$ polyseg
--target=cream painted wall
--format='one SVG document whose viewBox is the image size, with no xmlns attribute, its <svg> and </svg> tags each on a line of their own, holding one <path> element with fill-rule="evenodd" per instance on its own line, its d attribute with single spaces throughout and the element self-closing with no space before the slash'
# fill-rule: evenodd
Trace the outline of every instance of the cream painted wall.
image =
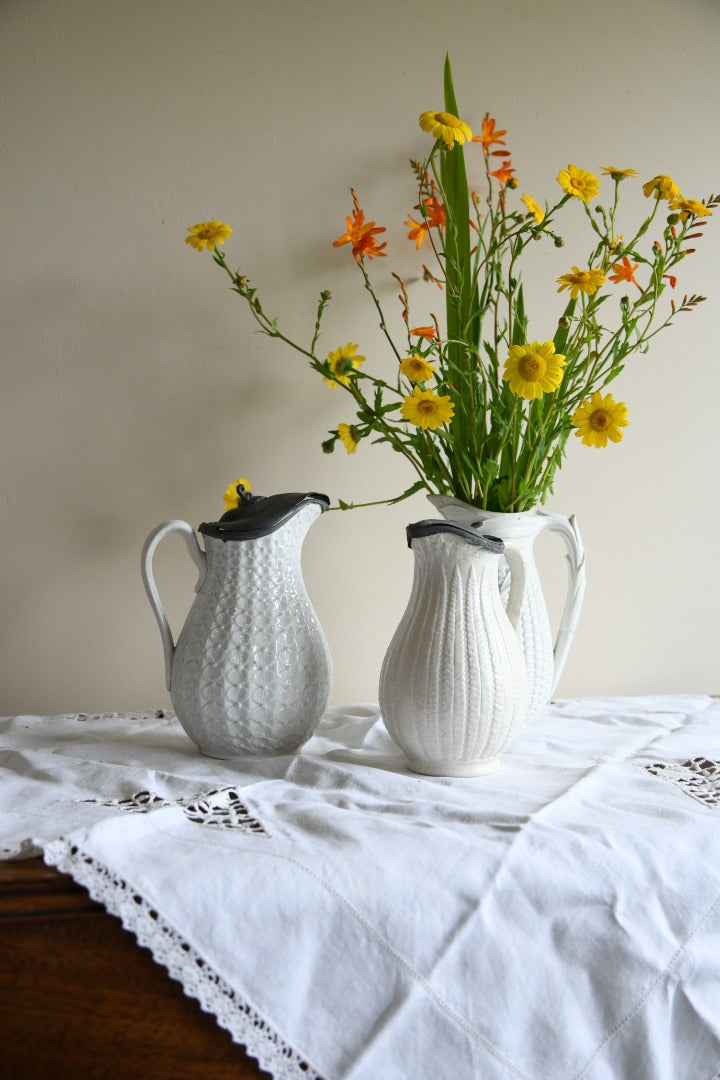
<svg viewBox="0 0 720 1080">
<path fill-rule="evenodd" d="M 643 178 L 668 171 L 692 197 L 720 189 L 720 3 L 703 0 L 608 0 L 588 7 L 559 0 L 374 0 L 349 4 L 317 0 L 5 0 L 0 9 L 0 119 L 2 143 L 2 513 L 0 713 L 125 709 L 166 705 L 160 639 L 139 579 L 139 554 L 146 532 L 166 518 L 213 519 L 227 481 L 245 472 L 260 492 L 315 489 L 356 501 L 393 495 L 410 481 L 403 461 L 381 447 L 324 457 L 319 445 L 327 429 L 349 416 L 342 393 L 328 390 L 298 357 L 255 333 L 248 314 L 206 255 L 193 254 L 182 242 L 187 225 L 214 215 L 234 225 L 229 259 L 254 277 L 270 307 L 293 333 L 307 333 L 319 289 L 330 286 L 336 295 L 324 330 L 327 349 L 351 339 L 381 363 L 383 344 L 351 257 L 329 243 L 342 231 L 353 184 L 372 218 L 389 225 L 390 265 L 411 277 L 415 257 L 401 223 L 415 200 L 407 160 L 427 148 L 416 117 L 441 102 L 443 56 L 450 50 L 462 112 L 475 125 L 488 109 L 506 129 L 523 190 L 550 198 L 559 167 L 634 166 Z M 550 507 L 578 516 L 587 546 L 589 585 L 581 625 L 559 694 L 718 691 L 718 462 L 720 221 L 713 220 L 697 254 L 686 262 L 679 289 L 709 293 L 707 305 L 681 319 L 613 385 L 630 407 L 632 424 L 622 444 L 594 452 L 574 441 Z M 304 554 L 306 583 L 328 635 L 336 666 L 335 701 L 374 699 L 381 658 L 408 597 L 412 567 L 402 528 L 429 512 L 422 497 L 400 506 L 324 515 L 308 537 Z M 533 336 L 548 337 L 559 307 L 552 280 L 588 247 L 579 225 L 560 254 L 544 249 L 531 273 Z M 179 540 L 160 553 L 158 575 L 176 629 L 190 602 L 194 571 Z M 550 592 L 559 596 L 566 575 L 559 550 L 544 552 Z M 412 286 L 419 312 L 441 304 L 430 285 Z M 376 263 L 382 296 L 393 296 L 387 266 Z"/>
</svg>

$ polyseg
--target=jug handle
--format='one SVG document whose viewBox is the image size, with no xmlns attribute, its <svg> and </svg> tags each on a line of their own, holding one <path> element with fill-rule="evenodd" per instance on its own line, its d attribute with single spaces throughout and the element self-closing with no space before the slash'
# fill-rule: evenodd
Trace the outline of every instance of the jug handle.
<svg viewBox="0 0 720 1080">
<path fill-rule="evenodd" d="M 200 573 L 194 591 L 199 591 L 204 582 L 207 570 L 206 555 L 200 547 L 194 531 L 187 522 L 180 520 L 171 520 L 159 526 L 150 533 L 145 542 L 142 553 L 141 564 L 143 582 L 152 608 L 158 623 L 163 644 L 167 690 L 171 689 L 171 671 L 175 645 L 169 623 L 164 611 L 152 571 L 152 562 L 155 551 L 161 540 L 174 532 L 182 535 L 189 553 Z"/>
<path fill-rule="evenodd" d="M 504 555 L 510 570 L 510 589 L 506 609 L 509 620 L 513 629 L 518 632 L 520 624 L 520 618 L 525 597 L 526 581 L 526 569 L 524 557 L 520 551 L 509 547 L 505 548 Z"/>
<path fill-rule="evenodd" d="M 568 565 L 568 590 L 561 620 L 554 647 L 554 673 L 552 691 L 555 690 L 566 661 L 569 650 L 577 625 L 586 585 L 585 554 L 579 530 L 574 515 L 567 519 L 562 514 L 540 511 L 541 516 L 544 520 L 544 528 L 560 534 L 565 542 Z"/>
</svg>

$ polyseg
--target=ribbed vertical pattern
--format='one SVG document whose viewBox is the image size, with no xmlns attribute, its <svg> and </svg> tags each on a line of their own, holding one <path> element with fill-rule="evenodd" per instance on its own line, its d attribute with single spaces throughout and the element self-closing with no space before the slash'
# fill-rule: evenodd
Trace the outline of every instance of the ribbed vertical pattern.
<svg viewBox="0 0 720 1080">
<path fill-rule="evenodd" d="M 310 524 L 320 512 L 316 506 L 306 506 L 277 531 L 257 540 L 227 541 L 205 536 L 208 571 L 178 641 L 172 665 L 171 698 L 179 720 L 198 747 L 208 755 L 292 753 L 310 737 L 327 705 L 333 672 L 327 643 L 303 584 L 300 563 L 301 544 Z"/>
<path fill-rule="evenodd" d="M 542 586 L 536 567 L 533 550 L 535 538 L 548 524 L 547 517 L 534 511 L 517 514 L 506 514 L 484 511 L 452 499 L 445 506 L 440 498 L 437 503 L 431 498 L 444 518 L 466 525 L 481 523 L 481 532 L 500 537 L 508 548 L 513 548 L 522 556 L 526 577 L 525 594 L 517 631 L 526 665 L 528 688 L 528 718 L 548 704 L 553 690 L 555 669 L 554 642 Z M 503 603 L 507 605 L 511 576 L 507 562 L 502 556 L 499 567 L 500 590 Z"/>
<path fill-rule="evenodd" d="M 500 600 L 498 584 L 498 555 L 482 550 L 449 533 L 414 539 L 415 571 L 410 601 L 387 651 L 380 678 L 380 706 L 388 731 L 408 757 L 411 767 L 443 775 L 472 774 L 496 758 L 526 719 L 526 678 L 520 646 Z"/>
</svg>

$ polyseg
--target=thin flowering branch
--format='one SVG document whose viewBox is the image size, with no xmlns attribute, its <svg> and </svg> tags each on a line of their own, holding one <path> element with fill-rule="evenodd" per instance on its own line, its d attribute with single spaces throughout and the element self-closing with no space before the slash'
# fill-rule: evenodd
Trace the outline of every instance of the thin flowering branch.
<svg viewBox="0 0 720 1080">
<path fill-rule="evenodd" d="M 340 386 L 353 400 L 356 416 L 338 425 L 321 445 L 328 454 L 339 443 L 353 455 L 364 440 L 385 443 L 407 459 L 414 481 L 397 499 L 421 490 L 451 495 L 487 509 L 517 512 L 542 504 L 550 492 L 573 430 L 584 446 L 603 447 L 622 440 L 629 409 L 606 392 L 607 385 L 681 313 L 693 311 L 705 298 L 695 293 L 676 299 L 680 263 L 693 253 L 720 198 L 688 199 L 671 177 L 661 173 L 642 183 L 632 168 L 604 165 L 599 176 L 573 161 L 557 170 L 555 196 L 542 204 L 519 188 L 507 133 L 488 112 L 475 132 L 458 109 L 448 60 L 445 68 L 443 109 L 421 113 L 420 126 L 432 139 L 425 160 L 409 159 L 417 193 L 413 211 L 405 217 L 406 235 L 418 254 L 417 287 L 393 270 L 408 352 L 396 345 L 369 270 L 370 261 L 387 257 L 386 228 L 366 219 L 354 187 L 351 212 L 333 246 L 348 249 L 359 269 L 388 347 L 385 368 L 376 373 L 351 341 L 323 357 L 317 352 L 330 290 L 320 293 L 309 349 L 295 341 L 266 313 L 255 286 L 242 273 L 231 271 L 218 247 L 227 241 L 233 229 L 214 219 L 190 228 L 187 243 L 198 252 L 207 249 L 230 277 L 232 289 L 245 300 L 260 330 L 299 351 L 332 390 Z M 526 308 L 523 268 L 529 244 L 566 245 L 558 221 L 581 210 L 589 238 L 585 252 L 571 251 L 561 276 L 548 283 L 548 297 Z M 444 323 L 433 313 L 422 325 L 410 315 L 412 288 L 440 287 L 445 305 Z M 622 236 L 618 231 L 623 189 L 640 181 L 648 207 Z M 482 192 L 467 181 L 476 170 L 485 178 Z M 419 262 L 426 247 L 432 250 L 431 266 Z"/>
</svg>

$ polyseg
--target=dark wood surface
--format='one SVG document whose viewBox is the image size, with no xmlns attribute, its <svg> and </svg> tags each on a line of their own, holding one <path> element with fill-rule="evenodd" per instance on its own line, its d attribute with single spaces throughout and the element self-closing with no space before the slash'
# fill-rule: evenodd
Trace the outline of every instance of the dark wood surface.
<svg viewBox="0 0 720 1080">
<path fill-rule="evenodd" d="M 0 1076 L 5 1080 L 172 1080 L 266 1080 L 270 1077 L 183 990 L 121 924 L 69 877 L 47 866 L 40 859 L 0 862 Z"/>
</svg>

